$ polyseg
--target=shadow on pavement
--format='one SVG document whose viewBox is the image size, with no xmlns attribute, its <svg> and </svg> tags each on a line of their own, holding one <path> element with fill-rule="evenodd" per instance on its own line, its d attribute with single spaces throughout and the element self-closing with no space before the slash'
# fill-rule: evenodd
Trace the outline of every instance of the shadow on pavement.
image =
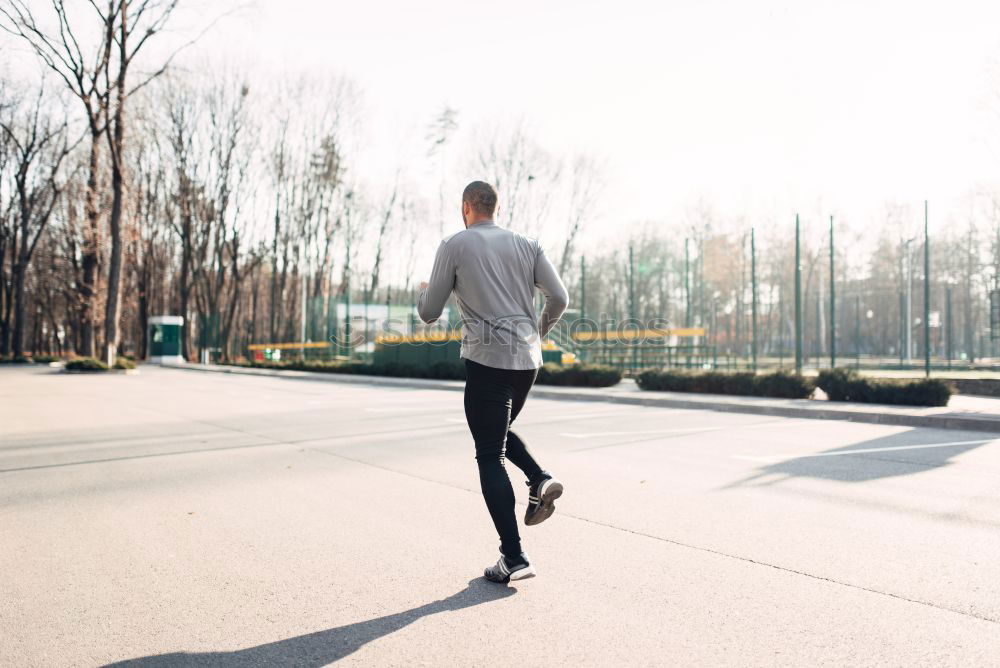
<svg viewBox="0 0 1000 668">
<path fill-rule="evenodd" d="M 441 612 L 461 609 L 506 598 L 516 593 L 516 588 L 491 583 L 481 577 L 470 581 L 466 588 L 449 597 L 398 613 L 235 651 L 194 653 L 182 652 L 154 655 L 108 664 L 105 668 L 117 667 L 216 666 L 276 665 L 323 666 L 352 654 L 365 644 L 395 632 L 424 617 Z"/>
<path fill-rule="evenodd" d="M 890 477 L 908 475 L 949 465 L 955 457 L 999 439 L 996 435 L 973 432 L 953 431 L 943 438 L 940 433 L 922 436 L 921 432 L 907 431 L 901 433 L 800 456 L 775 457 L 780 460 L 759 467 L 755 474 L 725 487 L 732 488 L 753 483 L 757 485 L 772 485 L 791 478 L 806 477 L 845 482 L 863 482 Z"/>
</svg>

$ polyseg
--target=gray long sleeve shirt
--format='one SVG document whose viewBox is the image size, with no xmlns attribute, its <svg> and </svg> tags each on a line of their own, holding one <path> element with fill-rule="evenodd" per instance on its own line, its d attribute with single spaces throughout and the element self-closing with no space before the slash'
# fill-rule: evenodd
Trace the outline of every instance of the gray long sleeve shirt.
<svg viewBox="0 0 1000 668">
<path fill-rule="evenodd" d="M 427 324 L 438 320 L 449 296 L 454 291 L 462 316 L 462 357 L 490 367 L 520 370 L 536 368 L 542 365 L 541 340 L 556 323 L 568 305 L 568 294 L 562 282 L 537 241 L 500 227 L 490 220 L 475 224 L 443 240 L 438 249 L 428 287 L 420 294 L 418 308 L 419 317 Z M 536 287 L 545 295 L 545 305 L 540 317 L 536 317 L 533 292 Z"/>
</svg>

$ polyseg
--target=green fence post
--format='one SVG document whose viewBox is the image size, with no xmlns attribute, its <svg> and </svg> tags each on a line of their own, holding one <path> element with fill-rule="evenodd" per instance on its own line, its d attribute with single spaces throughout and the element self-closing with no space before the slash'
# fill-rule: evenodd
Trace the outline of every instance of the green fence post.
<svg viewBox="0 0 1000 668">
<path fill-rule="evenodd" d="M 794 280 L 795 294 L 795 367 L 797 375 L 802 373 L 802 348 L 803 344 L 802 331 L 802 306 L 801 283 L 801 263 L 800 240 L 800 224 L 799 215 L 796 213 L 795 236 L 795 276 Z"/>
<path fill-rule="evenodd" d="M 351 312 L 350 293 L 351 289 L 350 284 L 350 275 L 348 271 L 346 279 L 345 300 L 345 344 L 346 354 L 350 360 L 351 354 Z"/>
<path fill-rule="evenodd" d="M 784 358 L 786 341 L 785 337 L 786 331 L 784 328 L 785 323 L 784 319 L 785 297 L 784 290 L 780 289 L 778 307 L 779 312 L 778 323 L 778 344 L 779 366 L 779 370 L 784 370 Z"/>
<path fill-rule="evenodd" d="M 950 371 L 952 367 L 953 347 L 952 312 L 952 290 L 950 284 L 946 288 L 946 345 L 947 367 Z"/>
<path fill-rule="evenodd" d="M 628 269 L 629 287 L 629 318 L 633 326 L 637 321 L 637 312 L 635 300 L 634 261 L 633 245 L 629 244 L 629 265 Z M 637 367 L 638 339 L 634 339 L 632 343 L 631 367 L 633 375 Z"/>
<path fill-rule="evenodd" d="M 830 269 L 830 350 L 831 368 L 836 368 L 836 320 L 835 267 L 834 230 L 833 216 L 831 214 L 830 219 L 829 239 Z"/>
<path fill-rule="evenodd" d="M 758 327 L 757 316 L 758 302 L 755 241 L 755 230 L 751 227 L 751 284 L 752 292 L 751 296 L 752 306 L 751 310 L 752 326 L 752 339 L 751 343 L 752 363 L 752 369 L 756 372 L 758 364 Z"/>
<path fill-rule="evenodd" d="M 861 306 L 860 293 L 856 297 L 856 319 L 855 336 L 856 358 L 856 368 L 860 370 L 861 346 L 860 326 L 861 318 Z"/>
<path fill-rule="evenodd" d="M 415 336 L 417 327 L 416 310 L 416 294 L 415 289 L 411 289 L 411 300 L 410 323 L 410 334 Z"/>
<path fill-rule="evenodd" d="M 816 322 L 815 331 L 815 357 L 817 369 L 821 367 L 823 327 L 821 327 L 822 313 L 822 291 L 820 285 L 817 289 L 815 305 Z"/>
<path fill-rule="evenodd" d="M 928 212 L 928 203 L 925 199 L 924 254 L 924 336 L 925 360 L 925 375 L 929 378 L 931 374 L 930 357 L 930 327 L 929 323 L 930 305 L 930 262 L 929 239 Z"/>
<path fill-rule="evenodd" d="M 690 275 L 689 239 L 686 238 L 684 244 L 685 259 L 684 270 L 685 308 L 685 327 L 689 329 L 692 325 L 691 315 L 692 316 L 691 300 Z"/>
<path fill-rule="evenodd" d="M 900 292 L 900 346 L 900 369 L 904 367 L 906 350 L 905 352 L 906 340 L 905 329 L 907 324 L 906 321 L 906 297 L 904 292 Z"/>
<path fill-rule="evenodd" d="M 393 327 L 391 320 L 391 289 L 387 287 L 386 292 L 386 318 L 383 324 L 383 330 L 387 332 Z"/>
</svg>

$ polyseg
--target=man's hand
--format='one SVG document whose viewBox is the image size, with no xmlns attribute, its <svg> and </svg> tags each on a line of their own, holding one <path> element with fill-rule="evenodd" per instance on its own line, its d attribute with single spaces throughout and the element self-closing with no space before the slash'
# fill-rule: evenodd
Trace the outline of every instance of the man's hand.
<svg viewBox="0 0 1000 668">
<path fill-rule="evenodd" d="M 419 285 L 419 289 L 421 292 L 427 289 L 428 285 L 428 282 L 424 281 L 422 281 Z"/>
</svg>

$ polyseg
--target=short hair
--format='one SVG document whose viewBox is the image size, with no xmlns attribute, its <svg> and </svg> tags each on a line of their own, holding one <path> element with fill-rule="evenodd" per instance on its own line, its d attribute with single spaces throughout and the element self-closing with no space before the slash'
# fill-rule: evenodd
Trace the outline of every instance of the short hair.
<svg viewBox="0 0 1000 668">
<path fill-rule="evenodd" d="M 477 213 L 483 215 L 493 215 L 496 213 L 498 201 L 498 194 L 496 189 L 490 184 L 483 181 L 473 181 L 467 185 L 463 192 L 463 202 L 468 202 L 473 210 Z"/>
</svg>

